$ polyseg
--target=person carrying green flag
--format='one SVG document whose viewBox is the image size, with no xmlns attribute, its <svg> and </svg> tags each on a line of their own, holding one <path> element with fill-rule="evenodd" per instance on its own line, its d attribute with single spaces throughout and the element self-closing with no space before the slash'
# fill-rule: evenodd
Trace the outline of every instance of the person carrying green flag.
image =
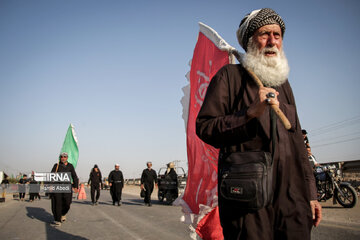
<svg viewBox="0 0 360 240">
<path fill-rule="evenodd" d="M 77 140 L 73 125 L 71 123 L 67 132 L 65 138 L 59 157 L 59 161 L 53 167 L 51 171 L 53 173 L 70 173 L 71 179 L 68 183 L 72 185 L 70 192 L 65 191 L 63 192 L 56 192 L 52 193 L 51 198 L 51 206 L 54 220 L 51 226 L 60 227 L 62 222 L 66 221 L 66 215 L 70 209 L 70 205 L 72 201 L 72 196 L 73 192 L 77 193 L 78 191 L 79 180 L 75 171 L 77 164 L 79 153 Z"/>
</svg>

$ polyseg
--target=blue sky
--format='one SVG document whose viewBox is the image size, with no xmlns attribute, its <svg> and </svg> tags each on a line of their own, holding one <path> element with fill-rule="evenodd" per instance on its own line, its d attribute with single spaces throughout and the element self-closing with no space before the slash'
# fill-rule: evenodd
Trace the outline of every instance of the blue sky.
<svg viewBox="0 0 360 240">
<path fill-rule="evenodd" d="M 185 74 L 190 70 L 188 63 L 192 56 L 198 33 L 198 21 L 203 22 L 213 28 L 231 45 L 242 51 L 236 40 L 235 32 L 243 16 L 256 8 L 271 7 L 282 16 L 286 25 L 284 47 L 291 69 L 289 80 L 294 92 L 302 127 L 307 129 L 314 154 L 320 162 L 360 159 L 360 113 L 358 93 L 360 88 L 358 71 L 360 67 L 359 60 L 360 16 L 358 12 L 360 4 L 357 0 L 299 1 L 226 1 L 133 1 L 126 2 L 111 0 L 102 1 L 82 0 L 0 0 L 0 169 L 10 173 L 38 171 L 49 171 L 56 161 L 69 124 L 73 123 L 78 136 L 80 153 L 77 172 L 85 182 L 92 166 L 97 163 L 105 176 L 118 162 L 126 177 L 138 177 L 145 166 L 145 161 L 152 161 L 156 170 L 173 160 L 182 160 L 181 165 L 186 166 L 185 132 L 180 101 L 183 94 L 181 88 L 187 84 Z"/>
</svg>

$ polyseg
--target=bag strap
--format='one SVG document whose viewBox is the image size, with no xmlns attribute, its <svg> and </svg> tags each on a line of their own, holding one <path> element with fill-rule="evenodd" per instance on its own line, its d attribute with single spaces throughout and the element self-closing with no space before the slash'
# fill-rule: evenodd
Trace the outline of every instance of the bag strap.
<svg viewBox="0 0 360 240">
<path fill-rule="evenodd" d="M 272 143 L 272 162 L 273 162 L 275 150 L 276 144 L 276 138 L 277 122 L 277 118 L 276 114 L 272 108 L 269 108 L 270 116 L 270 135 Z"/>
<path fill-rule="evenodd" d="M 275 151 L 276 143 L 277 119 L 277 116 L 275 112 L 272 108 L 269 108 L 270 122 L 270 138 L 272 142 L 272 160 L 271 165 L 273 162 L 274 155 Z M 247 85 L 246 78 L 242 78 L 241 84 L 238 95 L 235 98 L 233 106 L 233 111 L 236 111 L 236 109 L 240 101 L 240 100 L 244 93 L 244 90 L 246 83 Z M 242 149 L 242 145 L 241 143 L 241 147 Z M 244 69 L 247 71 L 245 68 Z"/>
</svg>

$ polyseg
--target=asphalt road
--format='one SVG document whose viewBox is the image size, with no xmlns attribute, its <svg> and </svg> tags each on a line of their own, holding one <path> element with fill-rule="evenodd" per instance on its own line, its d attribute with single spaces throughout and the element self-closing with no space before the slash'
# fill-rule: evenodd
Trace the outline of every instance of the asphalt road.
<svg viewBox="0 0 360 240">
<path fill-rule="evenodd" d="M 99 206 L 90 206 L 89 194 L 87 188 L 87 200 L 74 200 L 67 216 L 67 221 L 58 228 L 54 228 L 49 224 L 53 219 L 50 208 L 50 199 L 44 198 L 40 201 L 37 200 L 31 203 L 27 201 L 23 202 L 16 200 L 9 199 L 4 203 L 0 203 L 0 239 L 71 239 L 81 240 L 90 239 L 122 239 L 126 240 L 139 239 L 159 240 L 166 239 L 174 240 L 179 239 L 183 240 L 190 239 L 189 235 L 190 231 L 187 225 L 180 222 L 181 212 L 179 207 L 165 205 L 155 200 L 152 207 L 144 206 L 142 201 L 138 196 L 139 188 L 133 189 L 127 186 L 126 193 L 123 194 L 123 203 L 120 207 L 112 205 L 111 199 L 108 191 L 102 191 Z M 360 203 L 354 209 L 345 209 L 340 206 L 328 202 L 322 203 L 324 219 L 319 227 L 313 230 L 312 235 L 312 240 L 323 240 L 342 239 L 351 240 L 360 239 Z"/>
<path fill-rule="evenodd" d="M 322 207 L 323 211 L 323 220 L 317 228 L 313 228 L 312 235 L 312 239 L 315 240 L 360 240 L 360 201 L 354 208 L 346 209 L 341 206 L 342 205 L 332 203 L 332 200 L 328 200 L 327 202 L 321 202 Z"/>
<path fill-rule="evenodd" d="M 154 201 L 152 207 L 144 206 L 142 199 L 134 195 L 127 194 L 123 193 L 123 202 L 122 206 L 113 206 L 109 192 L 105 190 L 101 192 L 100 204 L 96 206 L 90 205 L 89 194 L 87 189 L 87 200 L 73 200 L 70 211 L 67 215 L 67 221 L 60 227 L 54 228 L 50 224 L 53 220 L 50 205 L 50 200 L 47 198 L 43 198 L 39 201 L 37 200 L 31 203 L 27 201 L 21 202 L 17 200 L 10 200 L 0 205 L 0 239 L 52 239 L 80 240 L 91 239 L 122 239 L 126 240 L 141 239 L 157 240 L 162 239 L 170 239 L 179 240 L 190 239 L 188 226 L 180 222 L 181 211 L 179 207 L 170 206 Z"/>
</svg>

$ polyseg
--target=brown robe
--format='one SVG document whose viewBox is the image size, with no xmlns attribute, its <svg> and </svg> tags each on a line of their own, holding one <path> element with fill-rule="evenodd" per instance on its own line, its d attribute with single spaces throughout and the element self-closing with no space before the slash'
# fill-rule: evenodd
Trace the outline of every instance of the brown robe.
<svg viewBox="0 0 360 240">
<path fill-rule="evenodd" d="M 273 204 L 254 213 L 246 213 L 227 208 L 222 202 L 223 198 L 219 196 L 220 219 L 225 239 L 290 239 L 294 240 L 299 239 L 304 240 L 309 239 L 312 226 L 312 217 L 310 205 L 310 199 L 316 199 L 316 190 L 314 177 L 307 156 L 304 144 L 294 98 L 290 85 L 287 81 L 279 87 L 274 88 L 279 92 L 278 99 L 280 103 L 280 108 L 288 118 L 292 126 L 290 130 L 286 130 L 279 120 L 277 120 L 277 137 L 274 155 L 274 197 Z M 267 108 L 261 117 L 248 120 L 246 111 L 257 95 L 258 88 L 255 82 L 241 65 L 226 65 L 214 76 L 208 88 L 206 96 L 196 121 L 196 127 L 197 135 L 205 142 L 220 149 L 219 168 L 221 168 L 222 157 L 231 152 L 260 150 L 271 152 L 270 125 L 269 109 Z"/>
</svg>

